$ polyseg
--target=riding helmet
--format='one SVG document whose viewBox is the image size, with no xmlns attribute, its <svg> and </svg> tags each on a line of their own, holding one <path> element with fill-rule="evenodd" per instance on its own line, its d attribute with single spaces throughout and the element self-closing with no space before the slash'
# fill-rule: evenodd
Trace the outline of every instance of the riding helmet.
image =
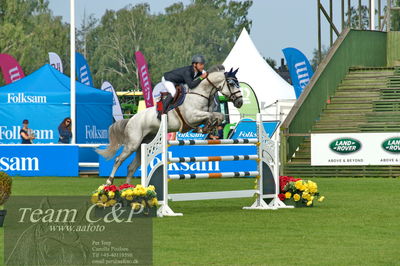
<svg viewBox="0 0 400 266">
<path fill-rule="evenodd" d="M 205 64 L 206 61 L 204 57 L 202 56 L 204 55 L 202 55 L 196 54 L 198 55 L 194 55 L 192 58 L 192 64 L 196 63 L 200 63 Z"/>
</svg>

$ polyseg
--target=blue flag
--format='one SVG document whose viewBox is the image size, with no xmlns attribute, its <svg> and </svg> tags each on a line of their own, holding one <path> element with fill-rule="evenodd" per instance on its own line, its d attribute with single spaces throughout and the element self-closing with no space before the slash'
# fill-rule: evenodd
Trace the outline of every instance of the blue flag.
<svg viewBox="0 0 400 266">
<path fill-rule="evenodd" d="M 76 72 L 78 79 L 78 81 L 88 86 L 94 87 L 93 83 L 93 79 L 92 79 L 90 70 L 86 60 L 83 55 L 77 52 L 76 53 Z"/>
<path fill-rule="evenodd" d="M 294 48 L 286 48 L 282 50 L 286 59 L 293 86 L 295 90 L 296 98 L 299 98 L 300 94 L 309 82 L 313 74 L 312 68 L 308 60 L 303 53 L 298 50 Z"/>
</svg>

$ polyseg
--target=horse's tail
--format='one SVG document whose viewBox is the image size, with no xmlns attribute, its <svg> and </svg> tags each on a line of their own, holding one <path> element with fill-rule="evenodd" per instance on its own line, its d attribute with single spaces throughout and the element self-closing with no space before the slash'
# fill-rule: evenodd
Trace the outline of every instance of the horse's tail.
<svg viewBox="0 0 400 266">
<path fill-rule="evenodd" d="M 125 129 L 129 119 L 124 119 L 116 122 L 109 127 L 109 146 L 105 149 L 98 149 L 95 151 L 107 159 L 111 159 L 116 153 L 120 147 L 120 146 L 124 144 L 125 134 Z"/>
</svg>

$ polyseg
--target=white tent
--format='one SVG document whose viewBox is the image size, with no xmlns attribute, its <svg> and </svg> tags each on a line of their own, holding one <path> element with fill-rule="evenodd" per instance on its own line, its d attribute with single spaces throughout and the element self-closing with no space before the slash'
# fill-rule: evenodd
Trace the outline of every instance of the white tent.
<svg viewBox="0 0 400 266">
<path fill-rule="evenodd" d="M 289 102 L 291 107 L 294 103 L 296 98 L 293 86 L 288 83 L 278 74 L 273 70 L 263 58 L 258 51 L 245 28 L 243 30 L 238 39 L 223 64 L 228 71 L 231 68 L 240 68 L 237 75 L 239 82 L 245 82 L 252 87 L 258 99 L 260 107 L 261 113 L 265 113 L 274 114 L 276 107 L 273 107 L 273 110 L 269 109 L 278 101 Z M 238 114 L 237 110 L 230 102 L 229 107 L 230 114 Z"/>
</svg>

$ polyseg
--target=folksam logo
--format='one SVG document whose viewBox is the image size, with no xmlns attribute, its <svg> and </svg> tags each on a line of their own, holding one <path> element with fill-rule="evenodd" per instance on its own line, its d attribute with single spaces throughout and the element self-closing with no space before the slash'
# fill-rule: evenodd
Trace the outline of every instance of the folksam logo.
<svg viewBox="0 0 400 266">
<path fill-rule="evenodd" d="M 21 79 L 21 73 L 19 71 L 18 66 L 14 66 L 16 67 L 10 69 L 9 71 L 9 75 L 12 82 L 13 82 L 17 81 Z"/>
<path fill-rule="evenodd" d="M 33 95 L 27 96 L 23 93 L 16 93 L 18 94 L 12 93 L 8 93 L 7 99 L 7 103 L 47 103 L 47 97 L 45 96 L 31 96 Z"/>
<path fill-rule="evenodd" d="M 86 139 L 107 139 L 108 137 L 108 130 L 106 129 L 97 129 L 96 125 L 85 125 L 85 135 Z"/>
<path fill-rule="evenodd" d="M 181 163 L 172 163 L 168 165 L 168 171 L 175 171 L 188 172 L 190 171 L 205 172 L 209 171 L 216 172 L 220 171 L 220 162 L 218 161 L 210 161 L 208 162 L 193 162 L 189 163 L 185 162 Z M 161 161 L 161 159 L 157 157 L 155 157 L 150 163 L 150 169 L 153 169 L 155 165 Z M 169 159 L 170 158 L 174 157 L 173 156 L 172 152 L 168 152 Z"/>
<path fill-rule="evenodd" d="M 20 134 L 21 126 L 14 126 L 10 127 L 6 126 L 0 126 L 0 141 L 5 140 L 16 140 L 20 141 L 21 137 Z M 53 130 L 48 129 L 45 129 L 41 130 L 32 130 L 36 140 L 50 140 L 54 139 L 54 134 Z"/>
<path fill-rule="evenodd" d="M 337 153 L 346 154 L 356 152 L 361 149 L 361 144 L 358 140 L 350 138 L 340 138 L 331 142 L 329 146 L 331 150 Z"/>
<path fill-rule="evenodd" d="M 177 140 L 187 140 L 191 139 L 198 140 L 204 140 L 206 138 L 207 134 L 198 133 L 194 133 L 192 129 L 191 131 L 185 133 L 177 132 Z"/>
<path fill-rule="evenodd" d="M 36 157 L 0 157 L 0 170 L 3 171 L 39 171 L 39 159 Z"/>
<path fill-rule="evenodd" d="M 400 137 L 394 137 L 386 140 L 382 143 L 382 148 L 386 151 L 393 153 L 400 153 Z"/>
<path fill-rule="evenodd" d="M 310 80 L 310 75 L 309 75 L 306 63 L 306 61 L 301 61 L 303 62 L 296 63 L 294 66 L 299 84 L 302 89 L 304 89 L 309 82 Z"/>
<path fill-rule="evenodd" d="M 244 138 L 257 138 L 257 134 L 255 132 L 247 131 L 249 132 L 244 131 L 240 131 L 238 135 L 238 137 L 239 139 Z"/>
</svg>

